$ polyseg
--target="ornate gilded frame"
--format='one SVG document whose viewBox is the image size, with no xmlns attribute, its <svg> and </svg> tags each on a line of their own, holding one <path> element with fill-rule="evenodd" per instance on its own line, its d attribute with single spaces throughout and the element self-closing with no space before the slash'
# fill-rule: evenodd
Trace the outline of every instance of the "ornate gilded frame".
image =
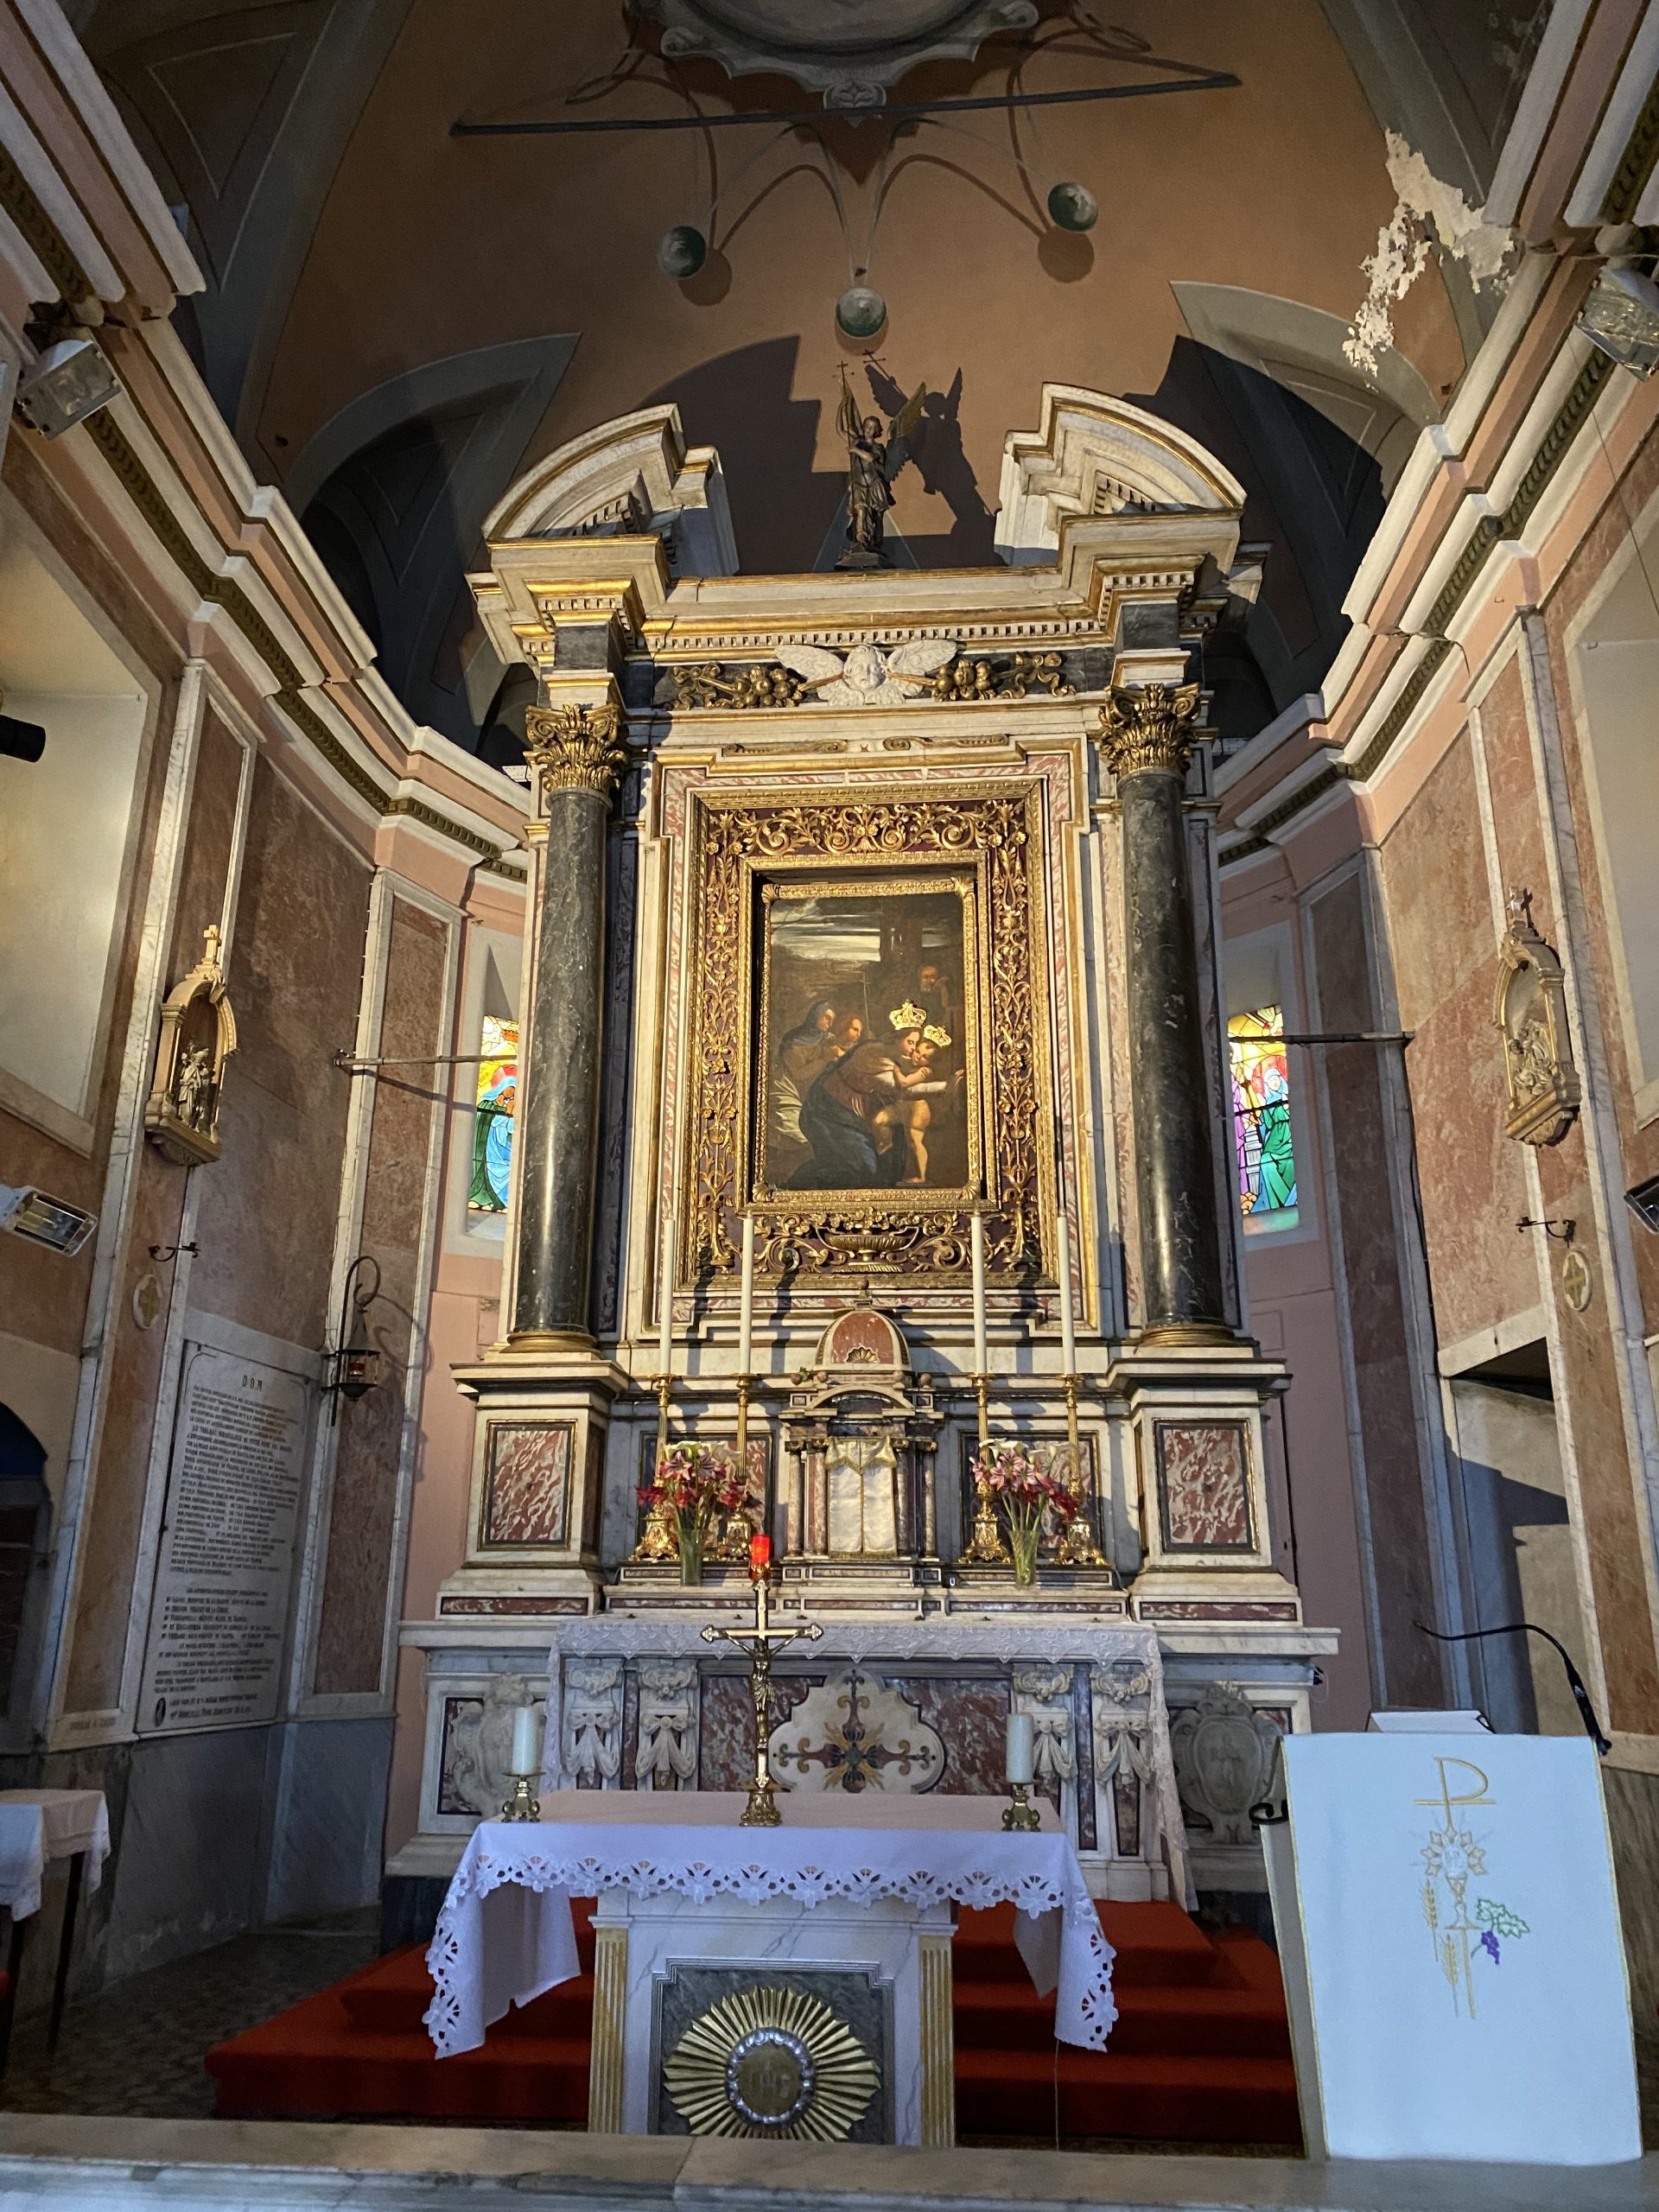
<svg viewBox="0 0 1659 2212">
<path fill-rule="evenodd" d="M 690 826 L 690 1016 L 678 1243 L 681 1289 L 736 1274 L 742 1207 L 755 1212 L 757 1274 L 808 1285 L 925 1289 L 967 1276 L 975 1204 L 985 1213 L 988 1278 L 1005 1287 L 1030 1286 L 1045 1274 L 1053 1205 L 1053 1088 L 1048 993 L 1042 786 L 1034 781 L 944 784 L 925 797 L 887 789 L 835 791 L 803 798 L 791 792 L 697 795 Z M 873 881 L 903 869 L 912 882 L 934 889 L 971 881 L 978 1065 L 969 1160 L 978 1184 L 967 1191 L 772 1192 L 756 1186 L 755 1103 L 765 1097 L 755 1065 L 761 1048 L 756 920 L 767 880 Z"/>
<path fill-rule="evenodd" d="M 918 1205 L 958 1209 L 971 1201 L 981 1187 L 982 1111 L 977 874 L 952 869 L 947 873 L 852 874 L 827 877 L 809 872 L 768 874 L 760 886 L 763 925 L 754 949 L 758 1006 L 757 1048 L 751 1065 L 750 1126 L 753 1140 L 751 1198 L 800 1198 L 766 1181 L 765 1085 L 773 1058 L 773 1011 L 769 999 L 772 977 L 770 927 L 778 906 L 791 900 L 844 896 L 858 892 L 872 897 L 917 897 L 953 892 L 962 906 L 963 1011 L 967 1018 L 961 1043 L 967 1069 L 967 1181 L 954 1190 L 931 1186 L 909 1189 L 907 1198 Z M 812 1192 L 814 1199 L 838 1200 L 855 1192 Z"/>
</svg>

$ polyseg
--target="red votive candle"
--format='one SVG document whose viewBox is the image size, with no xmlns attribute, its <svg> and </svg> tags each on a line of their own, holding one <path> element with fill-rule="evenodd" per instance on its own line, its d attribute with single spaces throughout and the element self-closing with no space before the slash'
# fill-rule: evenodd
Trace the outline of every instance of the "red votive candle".
<svg viewBox="0 0 1659 2212">
<path fill-rule="evenodd" d="M 752 1580 L 760 1580 L 766 1578 L 769 1574 L 772 1554 L 771 1535 L 757 1531 L 751 1538 L 750 1553 Z"/>
</svg>

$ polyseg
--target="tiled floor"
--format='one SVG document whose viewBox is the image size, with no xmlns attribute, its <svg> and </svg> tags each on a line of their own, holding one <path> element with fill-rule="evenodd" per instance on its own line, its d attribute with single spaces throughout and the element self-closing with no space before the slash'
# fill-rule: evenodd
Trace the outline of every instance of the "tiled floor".
<svg viewBox="0 0 1659 2212">
<path fill-rule="evenodd" d="M 378 1908 L 249 1935 L 182 1960 L 129 1977 L 101 1995 L 67 2009 L 57 2054 L 46 2053 L 44 2015 L 18 2020 L 6 2074 L 0 2081 L 0 2110 L 167 2118 L 206 2118 L 213 2115 L 213 2087 L 202 2068 L 205 2053 L 225 2038 L 267 2018 L 367 1963 L 378 1950 Z"/>
</svg>

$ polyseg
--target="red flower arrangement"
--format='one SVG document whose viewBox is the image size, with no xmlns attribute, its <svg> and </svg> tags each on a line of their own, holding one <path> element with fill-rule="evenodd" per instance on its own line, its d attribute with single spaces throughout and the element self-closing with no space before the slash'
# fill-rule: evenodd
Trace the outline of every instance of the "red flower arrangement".
<svg viewBox="0 0 1659 2212">
<path fill-rule="evenodd" d="M 1002 1513 L 1018 1583 L 1029 1584 L 1035 1580 L 1037 1550 L 1045 1519 L 1051 1516 L 1063 1530 L 1077 1516 L 1077 1500 L 1061 1471 L 1067 1457 L 1061 1449 L 1038 1450 L 1021 1443 L 999 1444 L 988 1441 L 982 1446 L 973 1464 L 976 1488 Z"/>
<path fill-rule="evenodd" d="M 711 1445 L 686 1440 L 660 1454 L 653 1481 L 639 1488 L 639 1498 L 647 1512 L 662 1511 L 673 1523 L 680 1548 L 682 1581 L 694 1586 L 701 1581 L 702 1548 L 715 1513 L 734 1511 L 744 1503 L 748 1487 L 734 1458 Z"/>
</svg>

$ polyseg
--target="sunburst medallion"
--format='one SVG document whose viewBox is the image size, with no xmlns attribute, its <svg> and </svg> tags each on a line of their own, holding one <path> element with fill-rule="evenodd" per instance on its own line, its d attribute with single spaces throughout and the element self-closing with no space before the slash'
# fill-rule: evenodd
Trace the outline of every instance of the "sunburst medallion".
<svg viewBox="0 0 1659 2212">
<path fill-rule="evenodd" d="M 691 2024 L 664 2063 L 663 2078 L 671 2099 L 694 2135 L 844 2139 L 860 2120 L 880 2083 L 880 2069 L 858 2039 L 823 1999 L 804 1992 L 756 1986 L 722 1999 Z"/>
</svg>

